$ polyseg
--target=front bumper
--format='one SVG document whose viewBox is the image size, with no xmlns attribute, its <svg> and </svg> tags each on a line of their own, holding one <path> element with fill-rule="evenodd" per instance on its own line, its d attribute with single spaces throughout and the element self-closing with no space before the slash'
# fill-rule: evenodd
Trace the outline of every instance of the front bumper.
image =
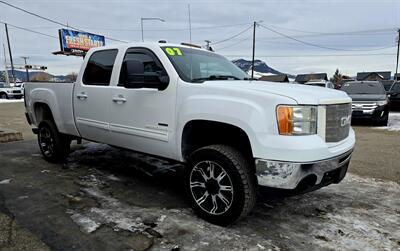
<svg viewBox="0 0 400 251">
<path fill-rule="evenodd" d="M 23 95 L 22 93 L 7 93 L 8 98 L 20 99 L 24 96 Z"/>
<path fill-rule="evenodd" d="M 352 113 L 352 119 L 379 119 L 383 118 L 387 115 L 389 111 L 389 106 L 387 105 L 383 105 L 385 106 L 379 106 L 374 109 L 370 110 L 354 109 Z"/>
<path fill-rule="evenodd" d="M 319 161 L 302 163 L 290 162 L 274 161 L 262 159 L 256 159 L 256 173 L 259 185 L 268 187 L 293 190 L 295 189 L 304 190 L 308 190 L 313 188 L 317 188 L 328 185 L 332 183 L 339 183 L 345 176 L 351 157 L 353 149 L 345 153 L 329 159 Z"/>
</svg>

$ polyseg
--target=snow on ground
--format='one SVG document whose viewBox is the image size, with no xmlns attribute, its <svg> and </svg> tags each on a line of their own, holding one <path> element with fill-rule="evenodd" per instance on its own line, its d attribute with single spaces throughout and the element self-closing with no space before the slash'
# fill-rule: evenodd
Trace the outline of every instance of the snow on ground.
<svg viewBox="0 0 400 251">
<path fill-rule="evenodd" d="M 390 131 L 400 131 L 400 112 L 390 112 L 389 115 L 389 119 L 388 126 L 380 127 L 376 127 L 376 129 L 382 129 Z"/>
<path fill-rule="evenodd" d="M 5 103 L 17 103 L 24 102 L 24 99 L 0 99 L 0 104 Z"/>
<path fill-rule="evenodd" d="M 13 180 L 11 179 L 4 179 L 6 180 L 1 180 L 0 183 L 0 185 L 7 184 L 8 184 Z"/>
<path fill-rule="evenodd" d="M 120 178 L 97 170 L 92 174 L 81 177 L 83 195 L 96 200 L 98 204 L 87 208 L 80 208 L 67 211 L 73 221 L 86 233 L 94 232 L 102 226 L 112 226 L 114 231 L 125 231 L 163 236 L 153 245 L 153 250 L 171 250 L 171 246 L 178 245 L 183 250 L 305 250 L 398 250 L 400 246 L 400 185 L 396 183 L 361 177 L 349 173 L 339 185 L 332 185 L 314 192 L 293 197 L 271 198 L 261 196 L 252 214 L 232 226 L 224 228 L 210 224 L 196 217 L 191 209 L 187 207 L 140 206 L 141 203 L 129 201 L 124 194 L 120 196 L 109 192 L 113 185 L 109 183 L 110 180 L 122 184 L 129 184 L 129 177 Z M 75 166 L 80 166 L 79 159 L 86 163 L 91 163 L 91 166 L 106 162 L 110 165 L 122 159 L 127 169 L 129 162 L 138 167 L 136 160 L 153 167 L 138 170 L 152 177 L 165 178 L 165 173 L 175 173 L 177 167 L 170 166 L 162 160 L 157 160 L 95 143 L 88 143 L 85 148 L 75 151 L 70 157 L 69 162 L 73 162 Z M 147 194 L 146 201 L 152 200 L 153 195 Z"/>
</svg>

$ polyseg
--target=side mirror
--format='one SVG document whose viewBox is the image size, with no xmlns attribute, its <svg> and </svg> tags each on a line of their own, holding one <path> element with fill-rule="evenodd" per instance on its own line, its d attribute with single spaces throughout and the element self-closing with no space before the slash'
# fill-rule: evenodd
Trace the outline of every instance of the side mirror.
<svg viewBox="0 0 400 251">
<path fill-rule="evenodd" d="M 169 77 L 165 71 L 161 72 L 153 72 L 155 73 L 150 72 L 144 73 L 144 66 L 143 62 L 134 60 L 125 61 L 123 67 L 125 67 L 126 81 L 124 85 L 127 88 L 136 88 L 134 89 L 143 88 L 152 88 L 160 90 L 165 90 L 168 86 L 170 81 Z"/>
<path fill-rule="evenodd" d="M 142 62 L 134 60 L 128 60 L 124 62 L 122 67 L 125 67 L 126 81 L 124 85 L 127 88 L 143 88 L 144 86 L 144 66 Z"/>
</svg>

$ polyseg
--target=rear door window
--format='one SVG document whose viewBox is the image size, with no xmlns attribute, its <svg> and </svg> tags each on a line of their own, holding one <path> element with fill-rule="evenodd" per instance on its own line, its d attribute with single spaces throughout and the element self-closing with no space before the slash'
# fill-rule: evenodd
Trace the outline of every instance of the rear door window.
<svg viewBox="0 0 400 251">
<path fill-rule="evenodd" d="M 104 50 L 93 53 L 90 58 L 87 64 L 83 77 L 83 84 L 88 85 L 93 85 L 108 86 L 110 83 L 113 68 L 118 51 L 116 48 L 111 50 Z"/>
</svg>

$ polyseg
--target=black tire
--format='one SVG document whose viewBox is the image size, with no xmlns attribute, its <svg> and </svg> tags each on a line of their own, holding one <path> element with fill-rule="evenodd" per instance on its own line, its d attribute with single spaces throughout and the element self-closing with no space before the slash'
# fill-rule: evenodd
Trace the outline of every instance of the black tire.
<svg viewBox="0 0 400 251">
<path fill-rule="evenodd" d="M 70 145 L 71 141 L 68 136 L 59 133 L 56 126 L 52 120 L 44 120 L 39 124 L 38 131 L 38 143 L 43 156 L 48 161 L 54 163 L 59 163 L 65 160 L 68 155 L 70 151 Z"/>
<path fill-rule="evenodd" d="M 8 99 L 8 97 L 6 93 L 0 93 L 0 99 Z"/>
<path fill-rule="evenodd" d="M 239 151 L 232 147 L 224 145 L 213 145 L 201 148 L 192 153 L 184 172 L 184 183 L 189 202 L 197 214 L 205 220 L 211 223 L 223 226 L 229 225 L 239 220 L 247 215 L 253 208 L 256 202 L 257 186 L 256 176 L 250 163 Z M 204 174 L 204 170 L 209 171 L 208 175 Z M 203 174 L 210 178 L 205 180 Z M 232 191 L 228 191 L 231 186 Z M 224 173 L 224 177 L 220 178 Z"/>
<path fill-rule="evenodd" d="M 378 120 L 376 123 L 377 126 L 387 126 L 388 124 L 388 115 L 386 115 L 385 118 Z"/>
</svg>

